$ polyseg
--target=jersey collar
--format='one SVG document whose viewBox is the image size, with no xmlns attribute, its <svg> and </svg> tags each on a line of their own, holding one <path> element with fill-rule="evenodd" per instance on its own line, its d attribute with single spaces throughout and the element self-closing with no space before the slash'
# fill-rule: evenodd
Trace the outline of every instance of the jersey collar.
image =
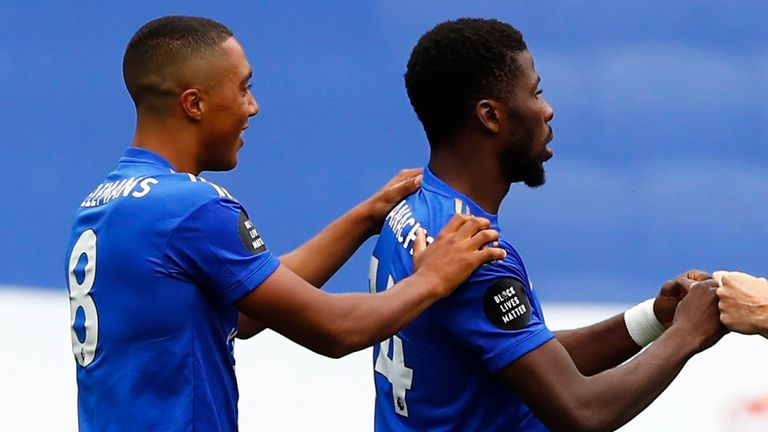
<svg viewBox="0 0 768 432">
<path fill-rule="evenodd" d="M 173 172 L 177 172 L 169 162 L 159 155 L 149 150 L 137 147 L 130 147 L 125 150 L 124 156 L 120 159 L 119 163 L 145 163 L 159 166 Z"/>
<path fill-rule="evenodd" d="M 440 179 L 426 166 L 423 173 L 422 188 L 430 191 L 453 199 L 458 200 L 459 204 L 456 204 L 457 213 L 465 213 L 469 209 L 469 214 L 486 218 L 490 220 L 493 225 L 497 225 L 498 221 L 498 215 L 489 213 L 484 210 L 472 200 L 460 192 L 456 190 Z"/>
</svg>

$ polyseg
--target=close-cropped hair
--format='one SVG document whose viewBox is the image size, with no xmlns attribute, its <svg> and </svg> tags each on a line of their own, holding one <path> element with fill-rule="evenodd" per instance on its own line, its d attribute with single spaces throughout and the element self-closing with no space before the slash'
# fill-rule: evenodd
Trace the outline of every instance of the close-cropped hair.
<svg viewBox="0 0 768 432">
<path fill-rule="evenodd" d="M 168 93 L 173 91 L 167 84 L 176 69 L 195 57 L 217 48 L 234 34 L 224 25 L 208 18 L 185 16 L 166 16 L 148 22 L 135 33 L 128 44 L 123 59 L 123 74 L 126 87 L 138 108 L 145 99 L 155 96 L 176 96 Z"/>
<path fill-rule="evenodd" d="M 411 53 L 404 79 L 410 102 L 419 119 L 432 146 L 461 130 L 465 125 L 477 102 L 484 99 L 498 99 L 508 97 L 515 85 L 519 70 L 519 64 L 515 55 L 528 50 L 522 34 L 512 26 L 494 19 L 463 18 L 439 24 L 421 37 Z"/>
</svg>

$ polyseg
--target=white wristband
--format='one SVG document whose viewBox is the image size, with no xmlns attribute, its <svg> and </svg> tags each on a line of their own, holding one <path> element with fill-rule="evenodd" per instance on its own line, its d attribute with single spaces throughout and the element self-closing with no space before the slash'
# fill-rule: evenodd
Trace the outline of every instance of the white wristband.
<svg viewBox="0 0 768 432">
<path fill-rule="evenodd" d="M 663 326 L 656 317 L 653 308 L 655 299 L 651 298 L 625 311 L 624 316 L 624 321 L 630 336 L 639 346 L 644 347 L 658 338 L 665 330 Z"/>
</svg>

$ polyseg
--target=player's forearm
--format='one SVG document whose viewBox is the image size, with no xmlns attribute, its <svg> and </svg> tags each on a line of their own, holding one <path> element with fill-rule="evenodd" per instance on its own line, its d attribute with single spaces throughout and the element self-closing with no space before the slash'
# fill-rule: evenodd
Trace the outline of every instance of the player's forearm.
<svg viewBox="0 0 768 432">
<path fill-rule="evenodd" d="M 372 345 L 392 335 L 407 325 L 422 312 L 446 293 L 439 278 L 423 274 L 419 272 L 401 281 L 386 291 L 375 294 L 332 294 L 311 288 L 295 274 L 282 266 L 259 288 L 238 302 L 238 307 L 243 313 L 303 346 L 321 355 L 337 358 Z"/>
<path fill-rule="evenodd" d="M 334 304 L 308 320 L 322 322 L 318 328 L 317 341 L 320 342 L 319 350 L 315 351 L 328 356 L 337 358 L 370 346 L 393 335 L 409 324 L 422 312 L 440 298 L 439 281 L 417 274 L 403 280 L 388 290 L 375 294 L 346 294 L 333 296 Z"/>
<path fill-rule="evenodd" d="M 641 354 L 631 361 L 618 367 L 585 379 L 583 383 L 573 388 L 577 393 L 579 411 L 578 416 L 578 430 L 607 431 L 619 428 L 637 415 L 659 396 L 674 379 L 688 360 L 697 352 L 696 346 L 685 333 L 671 329 Z"/>
<path fill-rule="evenodd" d="M 621 314 L 590 326 L 576 329 L 559 331 L 555 332 L 555 336 L 567 351 L 580 372 L 587 377 L 619 365 L 640 351 L 640 347 L 631 339 L 626 327 L 623 314 Z"/>
<path fill-rule="evenodd" d="M 280 257 L 282 264 L 311 284 L 320 288 L 349 259 L 365 240 L 369 238 L 373 232 L 372 221 L 365 203 L 355 207 L 323 229 L 320 233 L 293 251 Z"/>
</svg>

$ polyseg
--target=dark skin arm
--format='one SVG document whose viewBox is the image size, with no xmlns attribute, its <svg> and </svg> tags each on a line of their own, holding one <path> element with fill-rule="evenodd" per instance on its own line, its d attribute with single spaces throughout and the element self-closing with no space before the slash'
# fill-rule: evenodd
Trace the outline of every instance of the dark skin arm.
<svg viewBox="0 0 768 432">
<path fill-rule="evenodd" d="M 625 324 L 623 314 L 620 314 L 590 326 L 576 329 L 559 331 L 554 333 L 557 340 L 570 357 L 580 373 L 586 376 L 590 376 L 616 366 L 622 363 L 639 352 L 641 348 L 631 339 Z"/>
<path fill-rule="evenodd" d="M 626 327 L 623 313 L 603 321 L 583 328 L 554 332 L 558 341 L 568 353 L 581 374 L 588 376 L 616 367 L 638 353 L 642 349 L 631 338 Z M 711 279 L 711 274 L 698 270 L 691 270 L 679 276 L 664 283 L 654 303 L 654 312 L 660 323 L 667 329 L 671 326 L 677 306 L 689 291 L 691 285 L 696 282 Z"/>
<path fill-rule="evenodd" d="M 454 291 L 476 268 L 485 263 L 503 258 L 506 254 L 502 248 L 480 248 L 498 238 L 498 232 L 490 229 L 490 222 L 485 219 L 456 214 L 427 249 L 424 231 L 419 231 L 414 246 L 414 274 L 385 291 L 374 294 L 347 294 L 335 295 L 319 290 L 282 265 L 256 289 L 238 301 L 237 306 L 242 314 L 267 326 L 303 346 L 323 355 L 336 358 L 369 346 L 390 336 L 404 327 L 430 305 Z"/>
<path fill-rule="evenodd" d="M 692 286 L 687 296 L 680 304 L 672 326 L 660 338 L 632 360 L 622 365 L 591 376 L 585 376 L 579 370 L 564 347 L 555 339 L 522 357 L 503 369 L 500 375 L 521 397 L 543 423 L 553 431 L 605 431 L 614 430 L 630 420 L 650 404 L 671 382 L 692 356 L 714 344 L 726 332 L 719 322 L 716 292 L 717 283 L 713 281 L 704 281 Z"/>
<path fill-rule="evenodd" d="M 402 170 L 376 193 L 366 200 L 352 209 L 330 224 L 314 237 L 296 249 L 280 257 L 282 265 L 315 287 L 322 287 L 369 237 L 378 233 L 388 212 L 404 197 L 419 189 L 423 168 Z M 265 329 L 264 325 L 241 313 L 239 319 L 237 338 L 248 339 Z"/>
</svg>

